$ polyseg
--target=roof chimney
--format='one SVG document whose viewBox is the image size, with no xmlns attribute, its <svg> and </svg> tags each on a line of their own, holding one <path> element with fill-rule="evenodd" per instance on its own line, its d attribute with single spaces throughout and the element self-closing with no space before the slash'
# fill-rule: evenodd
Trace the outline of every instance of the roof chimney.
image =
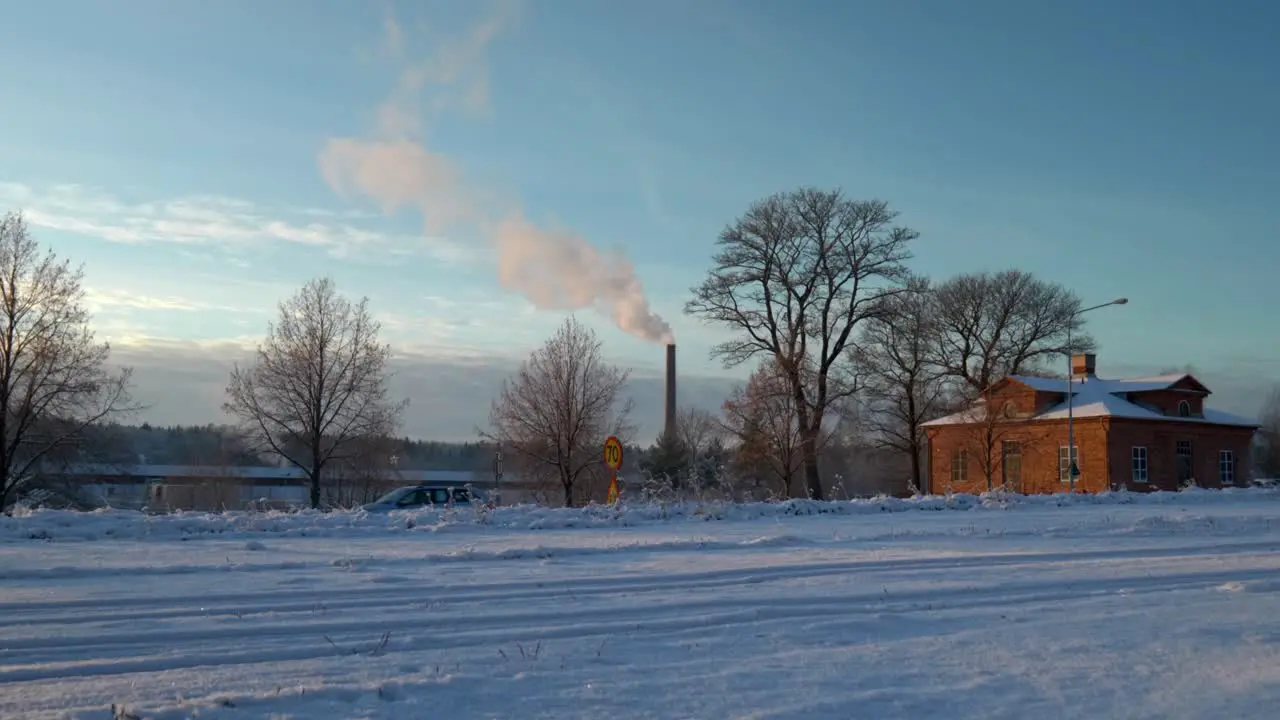
<svg viewBox="0 0 1280 720">
<path fill-rule="evenodd" d="M 1071 370 L 1072 378 L 1082 380 L 1096 376 L 1096 355 L 1091 353 L 1073 354 L 1071 360 Z"/>
</svg>

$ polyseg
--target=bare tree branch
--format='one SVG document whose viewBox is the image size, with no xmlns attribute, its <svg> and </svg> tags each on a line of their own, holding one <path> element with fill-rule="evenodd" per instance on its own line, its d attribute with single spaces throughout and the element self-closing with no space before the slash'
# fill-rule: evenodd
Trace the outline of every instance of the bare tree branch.
<svg viewBox="0 0 1280 720">
<path fill-rule="evenodd" d="M 794 396 L 788 378 L 766 359 L 744 385 L 737 388 L 723 404 L 724 429 L 735 441 L 734 463 L 738 473 L 772 488 L 777 497 L 792 497 L 793 482 L 804 466 L 801 455 L 802 435 L 794 405 Z"/>
<path fill-rule="evenodd" d="M 678 438 L 682 447 L 689 453 L 689 462 L 693 463 L 719 440 L 723 439 L 723 425 L 712 413 L 704 409 L 695 407 L 679 408 L 676 425 Z"/>
<path fill-rule="evenodd" d="M 247 432 L 267 449 L 306 473 L 311 484 L 310 506 L 319 507 L 322 475 L 330 463 L 355 460 L 367 439 L 391 434 L 408 400 L 394 403 L 388 399 L 386 366 L 392 350 L 378 340 L 380 326 L 369 313 L 366 298 L 355 305 L 339 294 L 331 277 L 311 280 L 294 296 L 280 304 L 278 322 L 268 327 L 267 337 L 252 366 L 233 368 L 223 409 L 241 420 Z"/>
<path fill-rule="evenodd" d="M 910 291 L 887 301 L 884 315 L 872 319 L 865 325 L 859 341 L 858 363 L 867 374 L 868 426 L 875 440 L 881 447 L 906 454 L 910 457 L 913 492 L 921 489 L 923 476 L 922 457 L 927 443 L 922 424 L 945 413 L 947 402 L 947 393 L 942 370 L 934 362 L 938 332 L 938 310 L 935 297 L 926 279 L 916 277 L 908 285 Z"/>
<path fill-rule="evenodd" d="M 335 476 L 322 489 L 322 496 L 326 506 L 348 508 L 357 507 L 375 500 L 389 490 L 396 483 L 395 454 L 395 440 L 385 435 L 362 437 L 345 453 L 342 460 L 338 461 Z"/>
<path fill-rule="evenodd" d="M 995 394 L 986 394 L 966 410 L 968 420 L 964 426 L 961 447 L 968 456 L 976 459 L 977 469 L 985 483 L 986 491 L 1001 489 L 1013 492 L 1026 492 L 1021 475 L 1021 463 L 1016 469 L 1006 465 L 1005 453 L 1015 447 L 1020 462 L 1024 453 L 1037 453 L 1050 433 L 1045 427 L 1034 422 L 1034 413 L 1019 412 L 1014 402 Z M 1003 474 L 998 480 L 997 472 Z"/>
<path fill-rule="evenodd" d="M 914 231 L 892 225 L 896 215 L 883 200 L 857 201 L 845 198 L 842 192 L 805 188 L 760 200 L 721 233 L 713 268 L 686 306 L 686 312 L 732 328 L 740 335 L 713 350 L 730 367 L 761 355 L 768 357 L 787 378 L 803 440 L 801 449 L 808 495 L 822 499 L 817 448 L 828 411 L 857 392 L 857 377 L 845 367 L 854 330 L 861 322 L 880 314 L 883 302 L 903 291 L 910 242 L 918 236 Z"/>
<path fill-rule="evenodd" d="M 505 383 L 491 410 L 489 436 L 514 454 L 513 460 L 531 479 L 552 478 L 560 485 L 566 506 L 575 506 L 584 481 L 602 475 L 602 444 L 611 433 L 626 443 L 634 430 L 627 421 L 632 404 L 621 393 L 630 373 L 604 361 L 601 344 L 594 332 L 571 317 L 544 345 L 524 361 L 514 377 Z"/>
<path fill-rule="evenodd" d="M 10 213 L 0 218 L 0 509 L 7 508 L 22 486 L 56 450 L 78 442 L 89 428 L 111 417 L 138 411 L 129 396 L 131 370 L 110 373 L 106 367 L 110 354 L 109 345 L 97 343 L 89 325 L 90 316 L 84 306 L 83 271 L 50 252 L 41 255 L 39 244 L 29 234 L 22 214 Z"/>
<path fill-rule="evenodd" d="M 939 343 L 935 360 L 949 376 L 962 383 L 971 398 L 1007 374 L 1039 374 L 1043 360 L 1067 352 L 1087 352 L 1093 349 L 1095 341 L 1083 332 L 1079 297 L 1061 285 L 1040 280 L 1021 270 L 1009 270 L 998 273 L 960 274 L 937 287 L 938 329 Z M 1069 330 L 1072 337 L 1072 348 L 1066 347 Z"/>
</svg>

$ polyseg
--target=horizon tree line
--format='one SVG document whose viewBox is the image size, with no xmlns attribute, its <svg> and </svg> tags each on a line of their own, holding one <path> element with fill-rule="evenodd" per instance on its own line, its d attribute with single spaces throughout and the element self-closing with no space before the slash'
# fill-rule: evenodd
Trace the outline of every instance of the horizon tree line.
<svg viewBox="0 0 1280 720">
<path fill-rule="evenodd" d="M 1067 288 L 1017 269 L 963 273 L 936 282 L 910 269 L 917 232 L 898 223 L 898 214 L 885 200 L 855 200 L 836 190 L 803 187 L 757 200 L 720 232 L 707 276 L 692 288 L 685 313 L 731 331 L 732 338 L 711 350 L 727 369 L 749 364 L 752 374 L 723 403 L 719 412 L 680 407 L 675 437 L 657 437 L 638 463 L 646 495 L 658 499 L 712 491 L 727 497 L 806 497 L 821 501 L 841 489 L 863 459 L 876 452 L 894 458 L 911 491 L 923 486 L 924 422 L 963 407 L 994 381 L 1008 374 L 1051 374 L 1049 361 L 1067 352 L 1091 351 L 1096 344 L 1084 331 L 1079 298 Z M 339 293 L 334 279 L 321 276 L 281 302 L 252 361 L 231 370 L 223 408 L 233 419 L 244 457 L 274 456 L 302 470 L 309 480 L 311 506 L 319 506 L 326 472 L 355 466 L 387 453 L 409 400 L 389 397 L 390 350 L 365 298 L 353 302 Z M 84 302 L 83 271 L 49 251 L 42 253 L 19 212 L 0 218 L 0 509 L 8 509 L 48 464 L 71 458 L 87 439 L 143 409 L 130 396 L 132 370 L 109 368 L 110 346 L 96 340 Z M 498 388 L 487 428 L 476 429 L 483 444 L 501 443 L 509 467 L 533 482 L 543 482 L 567 507 L 602 499 L 607 477 L 598 449 L 608 434 L 636 446 L 631 401 L 623 395 L 630 371 L 606 362 L 597 333 L 571 317 Z M 1280 387 L 1270 393 L 1260 420 L 1268 447 L 1259 470 L 1280 476 Z"/>
</svg>

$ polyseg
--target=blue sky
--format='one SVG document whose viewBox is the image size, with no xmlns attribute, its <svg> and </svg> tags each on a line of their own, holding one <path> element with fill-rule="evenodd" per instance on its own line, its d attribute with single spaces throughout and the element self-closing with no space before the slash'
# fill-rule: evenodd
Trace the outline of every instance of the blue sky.
<svg viewBox="0 0 1280 720">
<path fill-rule="evenodd" d="M 1104 375 L 1193 363 L 1242 411 L 1261 383 L 1280 379 L 1280 346 L 1268 297 L 1280 256 L 1274 195 L 1280 184 L 1280 98 L 1272 90 L 1280 60 L 1280 6 L 1261 2 L 927 2 L 620 1 L 368 3 L 45 0 L 8 6 L 0 38 L 0 206 L 25 208 L 41 239 L 85 265 L 99 329 L 134 365 L 164 420 L 215 414 L 225 369 L 212 362 L 199 402 L 182 401 L 141 371 L 163 361 L 170 376 L 181 352 L 217 359 L 260 337 L 277 301 L 315 274 L 332 273 L 346 292 L 369 296 L 392 342 L 434 362 L 506 362 L 533 349 L 564 316 L 561 310 L 539 310 L 502 282 L 480 226 L 515 211 L 538 227 L 561 227 L 600 249 L 624 249 L 656 312 L 672 323 L 689 375 L 724 374 L 704 354 L 716 335 L 679 316 L 688 291 L 705 269 L 717 231 L 757 198 L 806 183 L 889 200 L 921 235 L 913 267 L 938 279 L 960 271 L 1019 267 L 1072 287 L 1090 304 L 1125 294 L 1132 303 L 1091 316 Z M 376 141 L 415 142 L 450 171 L 389 215 L 366 191 L 338 192 L 322 170 L 327 149 L 342 138 L 363 148 Z M 612 356 L 646 373 L 661 361 L 661 350 L 587 311 Z M 436 214 L 466 201 L 465 221 L 425 227 L 419 206 Z M 580 277 L 617 278 L 619 267 L 600 258 L 575 267 Z M 478 423 L 489 400 L 481 382 L 465 414 Z M 404 82 L 415 71 L 430 81 L 409 93 Z M 402 122 L 388 131 L 388 106 Z"/>
</svg>

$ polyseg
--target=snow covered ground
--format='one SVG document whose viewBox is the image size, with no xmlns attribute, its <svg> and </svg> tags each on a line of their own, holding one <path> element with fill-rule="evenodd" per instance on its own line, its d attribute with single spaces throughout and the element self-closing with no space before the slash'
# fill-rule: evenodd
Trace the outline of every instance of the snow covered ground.
<svg viewBox="0 0 1280 720">
<path fill-rule="evenodd" d="M 144 718 L 1272 718 L 1280 696 L 1280 492 L 1253 490 L 1134 497 L 886 500 L 854 503 L 571 510 L 505 508 L 480 516 L 470 511 L 382 515 L 175 515 L 34 513 L 0 520 L 0 718 L 110 718 L 113 702 Z"/>
</svg>

